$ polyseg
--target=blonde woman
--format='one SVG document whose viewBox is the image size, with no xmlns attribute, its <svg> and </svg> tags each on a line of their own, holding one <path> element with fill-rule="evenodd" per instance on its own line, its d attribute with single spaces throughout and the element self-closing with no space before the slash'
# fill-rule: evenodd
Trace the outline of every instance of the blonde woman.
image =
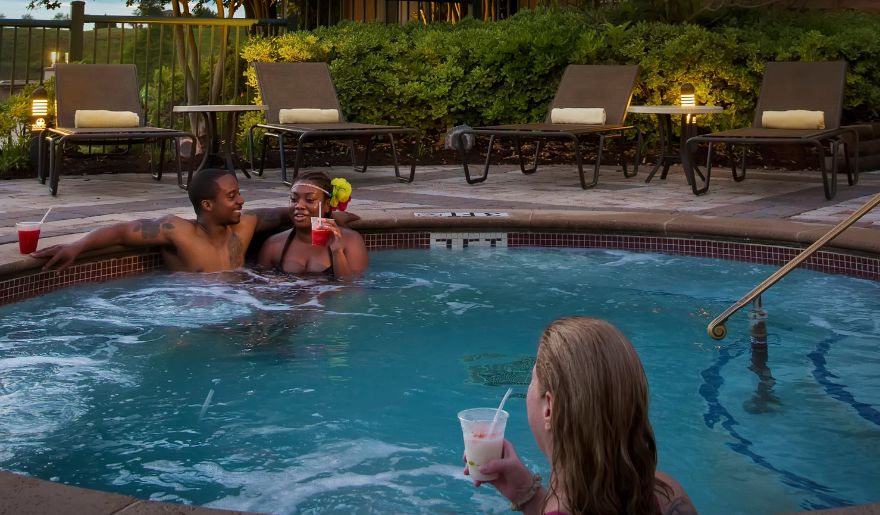
<svg viewBox="0 0 880 515">
<path fill-rule="evenodd" d="M 571 317 L 557 320 L 550 324 L 541 337 L 526 401 L 529 425 L 540 449 L 550 462 L 551 476 L 547 485 L 543 485 L 540 476 L 530 473 L 518 457 L 512 444 L 505 439 L 502 458 L 482 465 L 479 472 L 500 475 L 491 484 L 510 500 L 512 509 L 530 514 L 604 515 L 633 514 L 695 514 L 696 510 L 681 486 L 670 477 L 656 470 L 657 458 L 656 446 L 648 414 L 648 385 L 640 360 L 631 344 L 621 332 L 608 322 L 585 317 Z"/>
</svg>

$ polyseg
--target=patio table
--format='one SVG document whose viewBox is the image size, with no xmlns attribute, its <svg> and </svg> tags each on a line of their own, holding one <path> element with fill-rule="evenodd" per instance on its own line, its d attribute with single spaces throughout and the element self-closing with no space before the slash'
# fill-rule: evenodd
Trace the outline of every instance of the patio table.
<svg viewBox="0 0 880 515">
<path fill-rule="evenodd" d="M 719 106 L 693 106 L 689 107 L 672 105 L 638 105 L 629 107 L 628 112 L 638 114 L 656 114 L 659 119 L 660 148 L 657 162 L 647 177 L 645 183 L 650 182 L 662 165 L 663 169 L 660 179 L 666 179 L 670 165 L 679 162 L 684 163 L 685 141 L 697 134 L 697 126 L 696 119 L 697 115 L 717 114 L 724 110 Z M 680 115 L 682 129 L 679 144 L 679 153 L 674 151 L 672 124 L 672 115 Z M 695 167 L 696 173 L 702 177 L 700 171 Z M 687 183 L 691 183 L 689 177 Z"/>
<path fill-rule="evenodd" d="M 202 105 L 177 105 L 173 107 L 172 113 L 190 114 L 195 113 L 201 114 L 205 121 L 206 127 L 206 139 L 205 150 L 202 160 L 197 169 L 199 171 L 218 162 L 228 170 L 235 173 L 237 155 L 235 151 L 234 138 L 237 119 L 240 114 L 245 112 L 266 111 L 267 107 L 263 105 L 206 104 Z M 226 114 L 223 128 L 223 134 L 218 134 L 218 114 Z M 251 177 L 247 169 L 243 166 L 238 167 L 247 178 Z M 191 178 L 191 173 L 187 180 L 187 187 Z"/>
</svg>

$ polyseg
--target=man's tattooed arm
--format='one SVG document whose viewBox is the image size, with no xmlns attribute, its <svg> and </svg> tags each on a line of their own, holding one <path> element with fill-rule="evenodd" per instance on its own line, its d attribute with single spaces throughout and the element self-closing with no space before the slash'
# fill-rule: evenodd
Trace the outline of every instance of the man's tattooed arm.
<svg viewBox="0 0 880 515">
<path fill-rule="evenodd" d="M 173 218 L 167 217 L 159 220 L 141 220 L 115 224 L 94 230 L 75 242 L 64 245 L 54 245 L 33 254 L 35 258 L 45 258 L 44 270 L 55 269 L 62 270 L 73 263 L 81 253 L 105 248 L 117 245 L 139 246 L 166 245 L 170 243 L 169 233 L 174 229 Z"/>
<path fill-rule="evenodd" d="M 255 232 L 276 231 L 288 228 L 292 226 L 292 222 L 290 218 L 290 207 L 287 206 L 279 208 L 270 208 L 256 209 L 249 212 L 257 217 Z"/>
<path fill-rule="evenodd" d="M 172 231 L 175 227 L 172 217 L 166 217 L 161 219 L 145 219 L 132 222 L 130 226 L 130 231 L 126 234 L 124 243 L 129 245 L 150 244 L 163 244 L 168 243 L 168 240 L 166 231 Z"/>
</svg>

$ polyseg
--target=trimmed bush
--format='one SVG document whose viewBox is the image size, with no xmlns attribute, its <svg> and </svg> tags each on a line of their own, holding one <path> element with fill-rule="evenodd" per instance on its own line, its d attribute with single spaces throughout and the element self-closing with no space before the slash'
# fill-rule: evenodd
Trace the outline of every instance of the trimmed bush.
<svg viewBox="0 0 880 515">
<path fill-rule="evenodd" d="M 701 128 L 715 130 L 750 124 L 765 62 L 787 60 L 846 60 L 849 64 L 844 116 L 846 124 L 879 117 L 880 109 L 880 16 L 858 13 L 816 13 L 778 12 L 727 21 L 718 26 L 648 22 L 612 24 L 602 21 L 596 13 L 557 9 L 543 9 L 522 12 L 502 22 L 484 22 L 468 19 L 456 26 L 410 24 L 405 26 L 353 22 L 309 32 L 295 32 L 276 37 L 251 40 L 241 51 L 246 61 L 328 61 L 347 120 L 405 125 L 419 129 L 428 145 L 439 149 L 443 133 L 455 124 L 485 125 L 543 120 L 565 66 L 571 63 L 596 64 L 640 64 L 641 71 L 633 103 L 676 103 L 682 82 L 694 84 L 698 103 L 725 106 L 725 113 L 701 119 Z M 650 136 L 654 120 L 647 116 L 642 119 Z M 253 70 L 246 71 L 248 84 L 257 87 Z"/>
<path fill-rule="evenodd" d="M 26 84 L 22 90 L 12 95 L 0 103 L 0 178 L 30 176 L 32 167 L 30 151 L 31 95 L 38 85 L 32 84 Z M 54 99 L 54 80 L 48 80 L 43 85 L 47 91 L 50 99 Z M 49 118 L 54 117 L 54 102 L 49 102 Z"/>
</svg>

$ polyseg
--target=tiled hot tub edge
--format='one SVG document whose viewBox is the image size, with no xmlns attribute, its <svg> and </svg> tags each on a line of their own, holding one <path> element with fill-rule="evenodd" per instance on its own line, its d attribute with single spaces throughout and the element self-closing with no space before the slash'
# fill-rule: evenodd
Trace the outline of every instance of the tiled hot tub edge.
<svg viewBox="0 0 880 515">
<path fill-rule="evenodd" d="M 444 247 L 459 248 L 470 246 L 604 248 L 718 258 L 778 265 L 785 263 L 826 232 L 828 227 L 775 220 L 750 220 L 642 213 L 584 213 L 564 211 L 510 211 L 496 217 L 416 217 L 412 211 L 367 217 L 356 225 L 371 250 Z M 128 251 L 116 248 L 107 253 L 90 255 L 87 260 L 60 272 L 38 270 L 41 262 L 28 258 L 0 266 L 0 305 L 13 302 L 75 284 L 120 278 L 162 268 L 161 256 L 156 249 Z M 820 251 L 800 266 L 805 268 L 830 273 L 839 273 L 880 281 L 880 230 L 851 228 L 831 243 L 832 247 Z"/>
</svg>

